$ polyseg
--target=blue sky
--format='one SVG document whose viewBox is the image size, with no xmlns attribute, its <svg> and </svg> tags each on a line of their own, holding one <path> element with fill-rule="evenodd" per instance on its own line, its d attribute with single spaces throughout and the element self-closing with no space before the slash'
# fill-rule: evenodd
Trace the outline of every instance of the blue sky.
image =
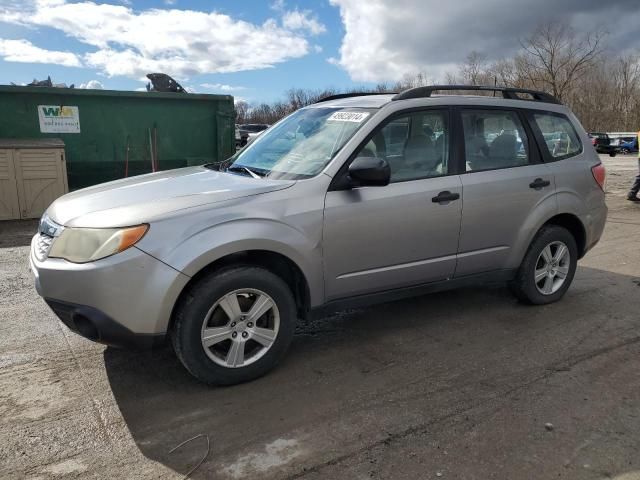
<svg viewBox="0 0 640 480">
<path fill-rule="evenodd" d="M 0 0 L 0 84 L 22 84 L 51 75 L 54 82 L 123 90 L 144 88 L 146 72 L 163 72 L 173 76 L 186 88 L 202 93 L 225 93 L 254 103 L 277 100 L 291 87 L 318 89 L 326 87 L 342 88 L 400 80 L 405 76 L 422 73 L 432 82 L 442 81 L 448 73 L 455 73 L 468 54 L 475 51 L 491 62 L 512 56 L 519 48 L 519 40 L 531 33 L 537 25 L 550 21 L 567 23 L 581 36 L 603 28 L 609 31 L 606 54 L 639 53 L 640 42 L 636 27 L 640 24 L 640 4 L 633 0 L 470 0 L 273 0 Z"/>
<path fill-rule="evenodd" d="M 271 18 L 280 23 L 285 12 L 297 11 L 305 13 L 324 27 L 324 31 L 316 34 L 310 34 L 299 29 L 295 32 L 308 42 L 308 53 L 290 58 L 265 68 L 249 69 L 226 73 L 191 73 L 187 75 L 175 74 L 183 85 L 201 93 L 223 93 L 241 97 L 253 102 L 279 99 L 285 90 L 291 87 L 320 88 L 331 86 L 340 88 L 354 84 L 347 72 L 339 66 L 328 62 L 329 58 L 338 56 L 344 29 L 338 8 L 327 1 L 303 1 L 277 3 L 254 0 L 227 0 L 219 1 L 195 0 L 175 0 L 172 5 L 162 0 L 132 0 L 128 2 L 99 0 L 95 3 L 114 5 L 132 10 L 133 14 L 154 9 L 173 10 L 188 10 L 200 12 L 214 12 L 228 16 L 236 21 L 242 21 L 259 26 Z M 30 83 L 34 78 L 41 79 L 51 75 L 53 82 L 79 85 L 98 80 L 106 89 L 136 89 L 146 85 L 140 79 L 125 75 L 109 75 L 99 68 L 93 68 L 85 64 L 81 66 L 64 66 L 53 63 L 37 63 L 0 59 L 0 83 Z M 95 51 L 95 47 L 69 35 L 68 31 L 45 25 L 21 25 L 16 22 L 0 22 L 0 38 L 6 40 L 25 40 L 39 48 L 59 52 L 70 52 L 80 55 Z M 259 46 L 241 47 L 242 55 L 251 56 Z M 149 35 L 149 41 L 153 43 L 153 35 Z M 227 90 L 223 85 L 233 87 Z M 212 49 L 215 55 L 215 44 Z"/>
</svg>

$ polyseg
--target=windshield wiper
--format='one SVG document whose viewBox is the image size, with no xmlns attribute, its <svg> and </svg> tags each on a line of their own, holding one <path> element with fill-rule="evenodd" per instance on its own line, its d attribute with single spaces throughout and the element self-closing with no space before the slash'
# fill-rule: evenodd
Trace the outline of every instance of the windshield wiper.
<svg viewBox="0 0 640 480">
<path fill-rule="evenodd" d="M 236 172 L 245 172 L 249 174 L 252 178 L 259 179 L 265 176 L 262 174 L 245 166 L 231 166 L 227 168 L 227 171 Z"/>
</svg>

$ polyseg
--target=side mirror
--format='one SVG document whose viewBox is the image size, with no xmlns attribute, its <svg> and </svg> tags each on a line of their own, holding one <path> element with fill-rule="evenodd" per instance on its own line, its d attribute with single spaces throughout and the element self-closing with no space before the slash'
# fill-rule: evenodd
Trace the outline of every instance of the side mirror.
<svg viewBox="0 0 640 480">
<path fill-rule="evenodd" d="M 390 180 L 390 167 L 386 160 L 374 157 L 357 157 L 350 165 L 348 171 L 352 186 L 385 186 L 389 184 Z"/>
</svg>

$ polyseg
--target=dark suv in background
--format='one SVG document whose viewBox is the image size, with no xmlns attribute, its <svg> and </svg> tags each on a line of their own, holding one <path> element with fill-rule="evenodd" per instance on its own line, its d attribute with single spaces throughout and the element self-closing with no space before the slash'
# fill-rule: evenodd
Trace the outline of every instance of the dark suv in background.
<svg viewBox="0 0 640 480">
<path fill-rule="evenodd" d="M 601 133 L 593 132 L 588 134 L 590 138 L 594 147 L 599 154 L 607 154 L 613 157 L 617 154 L 617 147 L 611 144 L 611 140 L 607 133 Z"/>
<path fill-rule="evenodd" d="M 247 141 L 244 143 L 250 143 L 267 129 L 271 126 L 267 124 L 241 124 L 240 127 L 241 132 L 246 132 L 247 136 Z"/>
</svg>

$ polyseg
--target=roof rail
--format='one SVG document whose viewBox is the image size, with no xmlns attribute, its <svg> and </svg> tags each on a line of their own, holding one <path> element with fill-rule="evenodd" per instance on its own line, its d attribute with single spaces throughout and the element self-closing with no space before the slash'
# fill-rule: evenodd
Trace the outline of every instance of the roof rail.
<svg viewBox="0 0 640 480">
<path fill-rule="evenodd" d="M 331 95 L 320 99 L 313 103 L 318 103 L 345 98 L 355 97 L 360 96 L 383 95 L 390 95 L 397 94 L 397 92 L 354 92 L 350 93 L 346 93 Z"/>
<path fill-rule="evenodd" d="M 415 87 L 401 92 L 395 95 L 392 99 L 393 101 L 417 98 L 431 97 L 432 93 L 438 91 L 464 90 L 469 91 L 487 91 L 500 92 L 505 99 L 534 101 L 557 104 L 562 104 L 557 98 L 547 93 L 533 90 L 507 87 L 466 85 L 433 85 L 431 86 Z M 519 94 L 527 94 L 531 96 L 531 99 L 519 97 Z"/>
</svg>

